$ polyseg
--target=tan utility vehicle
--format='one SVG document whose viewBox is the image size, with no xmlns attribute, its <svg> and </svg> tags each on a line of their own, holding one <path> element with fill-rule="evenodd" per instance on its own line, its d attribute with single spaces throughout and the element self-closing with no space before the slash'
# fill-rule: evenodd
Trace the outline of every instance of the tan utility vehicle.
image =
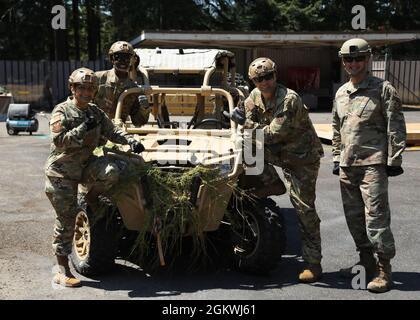
<svg viewBox="0 0 420 320">
<path fill-rule="evenodd" d="M 241 270 L 259 273 L 266 273 L 275 268 L 281 258 L 285 245 L 285 231 L 280 210 L 272 199 L 266 197 L 270 195 L 269 188 L 262 198 L 249 197 L 239 198 L 234 191 L 234 186 L 244 189 L 251 189 L 255 176 L 246 176 L 242 162 L 243 152 L 243 141 L 241 131 L 233 121 L 223 116 L 223 109 L 231 112 L 243 95 L 233 82 L 230 87 L 227 82 L 228 72 L 235 78 L 233 54 L 227 51 L 217 50 L 207 50 L 204 54 L 213 51 L 212 64 L 200 62 L 205 66 L 191 68 L 171 67 L 142 70 L 146 85 L 130 89 L 120 95 L 114 122 L 136 137 L 145 147 L 141 161 L 145 161 L 165 172 L 180 172 L 198 165 L 218 167 L 220 175 L 216 187 L 217 195 L 204 183 L 192 183 L 190 190 L 190 199 L 199 222 L 199 232 L 208 235 L 218 234 L 225 240 L 217 243 L 223 246 L 222 251 L 229 253 L 235 266 Z M 90 208 L 80 211 L 77 216 L 73 250 L 71 257 L 73 264 L 79 273 L 88 275 L 105 271 L 114 264 L 115 257 L 127 258 L 134 240 L 141 229 L 153 203 L 149 199 L 147 185 L 140 181 L 128 190 L 116 205 L 122 233 L 108 226 L 104 218 L 93 224 L 94 214 Z M 121 103 L 128 95 L 141 93 L 145 89 L 150 96 L 154 116 L 158 119 L 157 124 L 138 128 L 129 123 L 120 123 Z M 169 95 L 177 99 L 190 99 L 194 97 L 195 108 L 189 121 L 184 119 L 164 121 L 162 112 L 165 100 Z M 197 86 L 181 86 L 173 87 L 157 85 L 150 81 L 150 75 L 154 73 L 163 74 L 163 72 L 175 73 L 180 77 L 190 71 L 195 75 L 201 75 L 203 81 Z M 129 161 L 129 157 L 120 152 L 114 154 L 111 150 L 107 156 L 122 157 Z M 220 79 L 218 87 L 210 85 L 212 76 Z M 191 53 L 189 59 L 200 60 L 200 53 Z M 183 64 L 178 60 L 174 60 L 177 67 Z M 230 92 L 236 93 L 236 102 Z M 186 227 L 185 236 L 191 235 Z M 206 112 L 206 104 L 212 105 Z M 186 49 L 182 54 L 189 54 Z"/>
<path fill-rule="evenodd" d="M 236 73 L 236 64 L 234 55 L 231 51 L 211 49 L 134 49 L 140 60 L 138 71 L 132 73 L 132 78 L 146 85 L 152 84 L 163 87 L 174 87 L 178 88 L 201 87 L 239 88 L 241 92 L 229 91 L 235 99 L 238 93 L 248 95 L 248 89 L 240 74 Z M 153 114 L 159 123 L 170 121 L 170 116 L 193 116 L 190 126 L 202 120 L 205 115 L 211 115 L 218 120 L 222 120 L 220 109 L 228 107 L 222 96 L 205 96 L 200 94 L 171 92 L 172 93 L 155 94 L 150 97 L 150 102 L 153 106 Z"/>
</svg>

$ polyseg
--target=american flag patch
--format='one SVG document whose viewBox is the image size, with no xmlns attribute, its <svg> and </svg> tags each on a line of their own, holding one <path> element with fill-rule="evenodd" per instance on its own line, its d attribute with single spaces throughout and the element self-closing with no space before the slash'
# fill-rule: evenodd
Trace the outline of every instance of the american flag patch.
<svg viewBox="0 0 420 320">
<path fill-rule="evenodd" d="M 58 133 L 62 131 L 63 129 L 62 123 L 61 122 L 62 116 L 59 114 L 54 114 L 51 119 L 50 122 L 50 128 L 53 133 Z"/>
</svg>

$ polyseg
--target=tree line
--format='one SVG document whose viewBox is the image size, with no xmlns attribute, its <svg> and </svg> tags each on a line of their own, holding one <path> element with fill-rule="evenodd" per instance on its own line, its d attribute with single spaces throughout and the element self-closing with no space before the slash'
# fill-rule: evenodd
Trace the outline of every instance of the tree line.
<svg viewBox="0 0 420 320">
<path fill-rule="evenodd" d="M 71 59 L 94 60 L 106 54 L 109 47 L 116 40 L 130 40 L 138 36 L 142 30 L 234 31 L 253 32 L 267 31 L 272 32 L 336 31 L 340 32 L 351 31 L 352 7 L 357 4 L 362 4 L 366 10 L 367 31 L 399 31 L 420 29 L 420 0 L 368 0 L 364 1 L 310 0 L 175 0 L 126 0 L 122 1 L 110 0 L 46 0 L 42 1 L 26 0 L 1 0 L 0 5 L 0 59 L 26 60 L 66 60 Z M 63 5 L 66 10 L 66 30 L 53 30 L 51 23 L 53 16 L 51 10 L 54 5 Z M 405 52 L 418 53 L 419 44 L 402 47 Z"/>
</svg>

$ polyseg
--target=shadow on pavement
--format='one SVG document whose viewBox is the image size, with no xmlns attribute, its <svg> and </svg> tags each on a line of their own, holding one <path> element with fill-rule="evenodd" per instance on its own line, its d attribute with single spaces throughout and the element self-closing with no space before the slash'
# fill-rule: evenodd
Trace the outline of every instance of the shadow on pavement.
<svg viewBox="0 0 420 320">
<path fill-rule="evenodd" d="M 303 262 L 297 258 L 301 255 L 299 228 L 297 224 L 297 219 L 294 208 L 286 208 L 282 210 L 285 219 L 287 236 L 287 249 L 278 268 L 266 276 L 253 275 L 243 273 L 233 270 L 226 266 L 217 266 L 189 273 L 185 271 L 188 267 L 185 263 L 177 267 L 175 265 L 175 270 L 168 272 L 163 269 L 151 275 L 138 268 L 122 264 L 118 264 L 112 274 L 91 278 L 95 281 L 84 280 L 81 285 L 96 288 L 100 288 L 109 291 L 127 290 L 130 297 L 160 297 L 171 296 L 211 289 L 264 290 L 289 286 L 298 284 L 297 276 L 303 266 Z"/>
<path fill-rule="evenodd" d="M 420 291 L 420 273 L 410 272 L 392 272 L 393 280 L 394 284 L 392 290 L 407 291 Z M 353 290 L 351 283 L 352 283 L 352 279 L 345 279 L 340 277 L 338 271 L 335 272 L 323 273 L 323 278 L 318 282 L 312 285 L 318 287 L 340 289 L 347 289 Z"/>
<path fill-rule="evenodd" d="M 313 284 L 314 287 L 325 288 L 327 288 L 332 289 L 330 288 L 338 289 L 353 290 L 352 286 L 351 285 L 351 279 L 345 279 L 340 277 L 338 271 L 334 271 L 336 272 L 324 272 L 323 275 L 322 279 L 318 282 Z"/>
<path fill-rule="evenodd" d="M 123 265 L 119 265 L 113 274 L 101 276 L 91 280 L 82 281 L 83 286 L 98 288 L 109 291 L 129 291 L 128 297 L 166 297 L 212 289 L 237 290 L 255 290 L 255 291 L 279 288 L 298 284 L 297 279 L 297 272 L 296 267 L 300 264 L 293 258 L 285 258 L 277 269 L 268 276 L 260 276 L 247 274 L 228 269 L 217 269 L 212 272 L 208 271 L 200 271 L 193 273 L 178 274 L 161 272 L 154 275 L 150 275 L 139 269 Z"/>
<path fill-rule="evenodd" d="M 252 290 L 256 291 L 286 287 L 298 284 L 298 274 L 302 269 L 304 265 L 301 258 L 301 244 L 298 224 L 294 209 L 288 208 L 282 210 L 286 221 L 288 246 L 281 263 L 270 275 L 261 276 L 242 273 L 231 269 L 226 266 L 202 269 L 191 273 L 185 271 L 187 266 L 183 263 L 170 272 L 163 269 L 153 274 L 148 274 L 139 268 L 119 263 L 112 274 L 101 276 L 91 280 L 83 281 L 84 286 L 103 289 L 109 291 L 129 291 L 128 297 L 150 297 L 150 298 L 174 296 L 206 290 L 216 289 L 233 290 Z M 408 272 L 393 272 L 394 290 L 407 291 L 420 291 L 420 273 Z M 350 279 L 340 278 L 338 271 L 334 272 L 324 272 L 323 278 L 318 282 L 311 285 L 320 288 L 330 288 L 348 290 L 353 290 Z"/>
<path fill-rule="evenodd" d="M 412 272 L 393 272 L 394 289 L 396 290 L 403 291 L 420 291 L 420 273 Z"/>
</svg>

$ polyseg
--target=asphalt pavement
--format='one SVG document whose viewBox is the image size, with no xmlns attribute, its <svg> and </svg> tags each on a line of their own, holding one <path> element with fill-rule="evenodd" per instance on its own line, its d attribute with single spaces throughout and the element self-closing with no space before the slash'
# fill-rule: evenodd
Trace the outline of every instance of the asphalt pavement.
<svg viewBox="0 0 420 320">
<path fill-rule="evenodd" d="M 325 156 L 322 160 L 317 186 L 317 210 L 322 221 L 321 228 L 324 276 L 319 282 L 310 285 L 298 283 L 297 276 L 303 265 L 300 258 L 300 241 L 295 212 L 287 196 L 273 197 L 286 215 L 288 248 L 279 267 L 267 277 L 252 276 L 225 269 L 209 272 L 204 270 L 193 274 L 183 273 L 172 275 L 163 274 L 151 275 L 145 273 L 137 267 L 125 261 L 117 261 L 118 265 L 114 273 L 96 278 L 82 277 L 83 287 L 75 289 L 62 288 L 52 284 L 54 260 L 51 250 L 54 216 L 53 210 L 43 191 L 44 182 L 43 167 L 49 152 L 48 115 L 38 115 L 40 130 L 32 136 L 24 133 L 17 136 L 7 136 L 4 121 L 0 125 L 0 299 L 78 299 L 82 300 L 99 299 L 163 299 L 188 300 L 193 299 L 206 300 L 223 299 L 227 300 L 326 299 L 353 299 L 362 300 L 385 299 L 420 299 L 420 217 L 419 213 L 420 167 L 420 151 L 405 152 L 403 166 L 406 174 L 390 179 L 389 189 L 392 214 L 392 228 L 396 242 L 397 254 L 392 263 L 395 286 L 392 291 L 382 294 L 373 294 L 366 291 L 353 289 L 349 281 L 340 279 L 337 272 L 339 268 L 353 264 L 358 258 L 343 215 L 338 178 L 331 174 L 332 161 L 330 145 L 324 145 Z M 315 112 L 310 114 L 315 123 L 330 123 L 330 113 Z M 408 122 L 420 122 L 420 111 L 408 111 L 405 116 Z"/>
</svg>

